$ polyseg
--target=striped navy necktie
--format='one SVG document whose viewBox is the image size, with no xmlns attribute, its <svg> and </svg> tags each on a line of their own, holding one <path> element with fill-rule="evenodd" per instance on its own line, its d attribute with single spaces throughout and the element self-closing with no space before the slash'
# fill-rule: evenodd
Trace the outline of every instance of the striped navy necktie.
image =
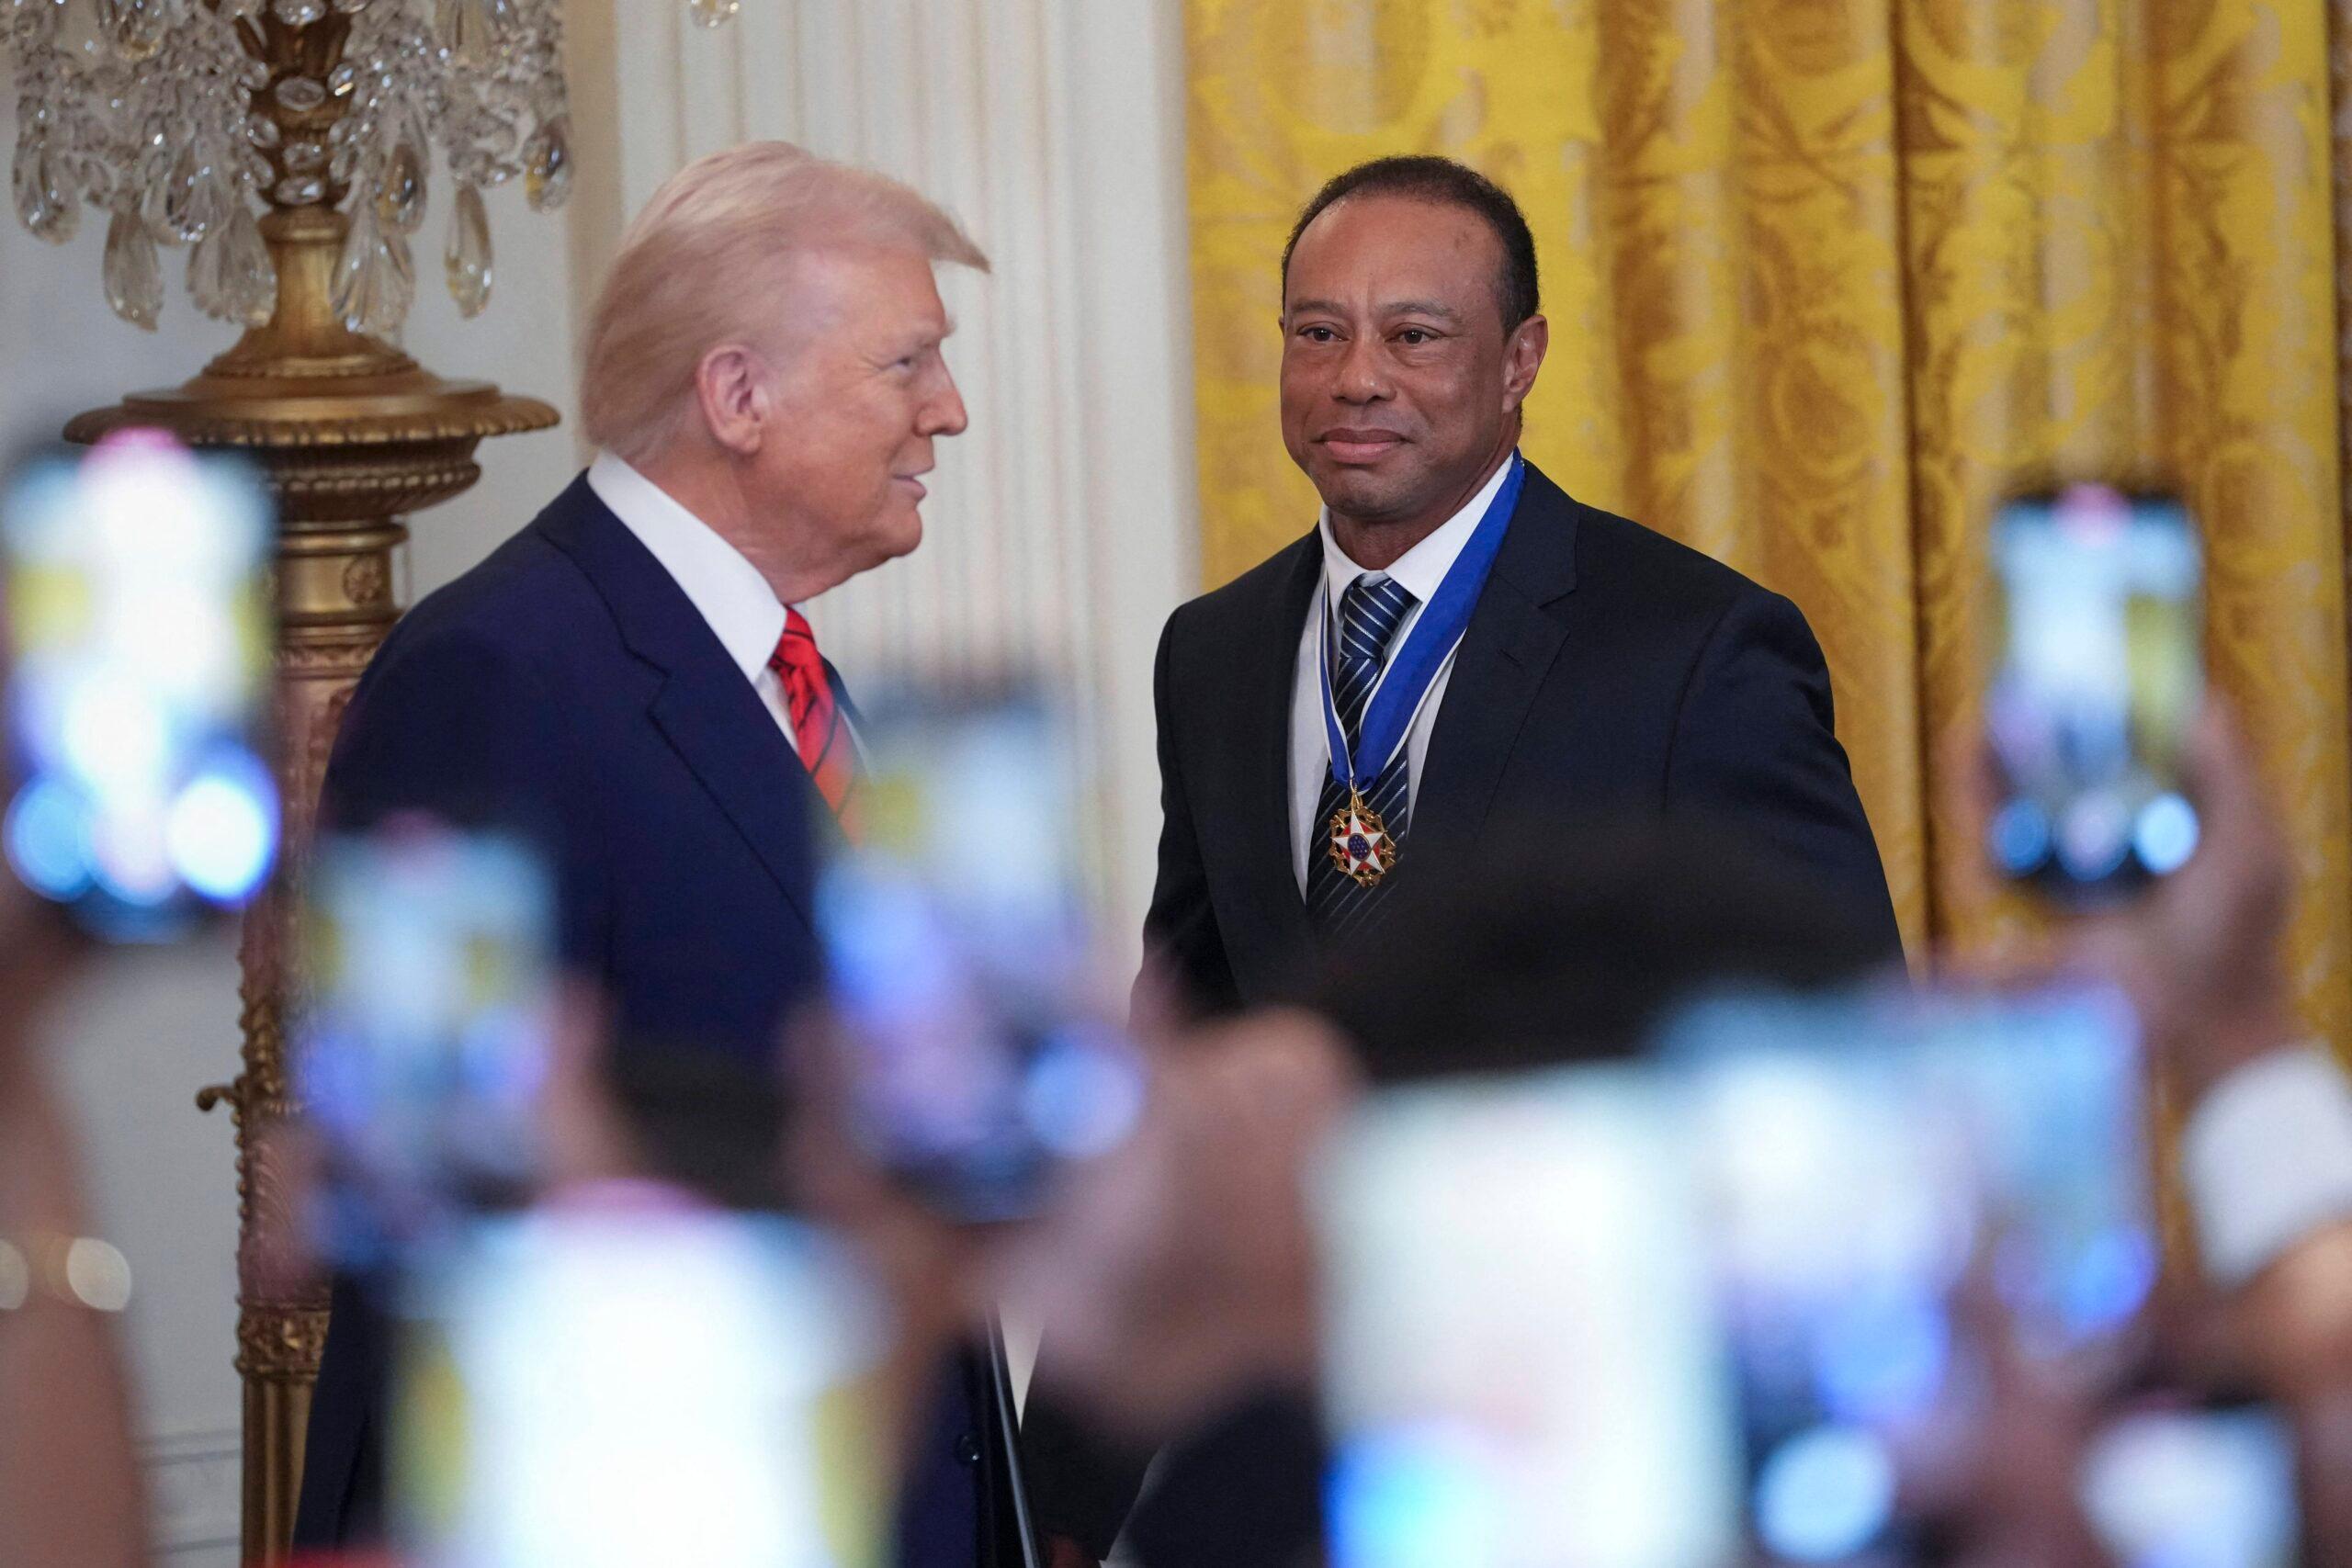
<svg viewBox="0 0 2352 1568">
<path fill-rule="evenodd" d="M 1331 656 L 1332 697 L 1337 716 L 1352 754 L 1367 701 L 1384 668 L 1389 648 L 1416 598 L 1384 572 L 1360 575 L 1340 598 L 1338 638 Z M 1327 771 L 1318 806 L 1308 838 L 1307 907 L 1313 924 L 1328 940 L 1344 937 L 1367 919 L 1385 889 L 1385 881 L 1365 888 L 1335 865 L 1326 849 L 1327 825 L 1348 803 L 1349 791 Z M 1362 789 L 1366 806 L 1380 816 L 1392 840 L 1403 840 L 1409 814 L 1409 746 L 1398 745 L 1393 759 L 1359 759 L 1358 777 L 1377 767 L 1377 775 Z"/>
</svg>

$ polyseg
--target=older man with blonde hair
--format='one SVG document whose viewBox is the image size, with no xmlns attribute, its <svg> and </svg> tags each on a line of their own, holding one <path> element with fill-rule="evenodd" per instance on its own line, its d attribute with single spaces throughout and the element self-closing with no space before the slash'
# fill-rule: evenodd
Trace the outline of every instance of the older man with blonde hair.
<svg viewBox="0 0 2352 1568">
<path fill-rule="evenodd" d="M 355 829 L 407 811 L 524 832 L 543 848 L 556 872 L 560 952 L 568 966 L 602 988 L 623 1078 L 654 1062 L 695 1064 L 686 1077 L 707 1085 L 716 1064 L 749 1087 L 773 1069 L 782 1017 L 819 973 L 808 889 L 812 844 L 856 829 L 861 784 L 844 694 L 799 606 L 854 575 L 916 548 L 936 441 L 966 429 L 966 411 L 941 352 L 951 327 L 933 279 L 935 264 L 988 265 L 949 216 L 897 182 L 769 141 L 707 156 L 667 182 L 628 231 L 594 313 L 582 386 L 583 423 L 599 452 L 585 473 L 477 568 L 423 601 L 393 631 L 355 692 L 326 774 L 322 818 Z M 311 1423 L 298 1542 L 331 1548 L 368 1540 L 381 1529 L 386 1320 L 370 1280 L 341 1279 Z M 1005 1508 L 983 1377 L 961 1364 L 942 1375 L 940 1422 L 918 1425 L 900 1512 L 900 1561 L 944 1566 L 990 1561 Z"/>
</svg>

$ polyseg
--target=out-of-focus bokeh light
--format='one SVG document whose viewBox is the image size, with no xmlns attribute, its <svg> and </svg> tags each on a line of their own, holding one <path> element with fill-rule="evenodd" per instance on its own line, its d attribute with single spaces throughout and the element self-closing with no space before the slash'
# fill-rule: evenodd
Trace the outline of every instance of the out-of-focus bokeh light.
<svg viewBox="0 0 2352 1568">
<path fill-rule="evenodd" d="M 2195 809 L 2177 793 L 2168 792 L 2156 796 L 2141 808 L 2134 829 L 2134 846 L 2140 859 L 2152 874 L 2166 874 L 2186 864 L 2195 852 L 2201 832 Z"/>
<path fill-rule="evenodd" d="M 1894 1289 L 1863 1293 L 1830 1314 L 1816 1336 L 1815 1357 L 1822 1402 L 1847 1421 L 1894 1423 L 1927 1412 L 1941 1392 L 1951 1352 L 1951 1327 L 1939 1300 L 1922 1290 Z"/>
<path fill-rule="evenodd" d="M 2244 1409 L 2222 1411 L 2146 1411 L 2115 1422 L 2095 1438 L 2082 1466 L 2082 1495 L 2090 1521 L 2120 1568 L 2269 1568 L 2296 1561 L 2298 1524 L 2292 1440 L 2272 1412 Z"/>
<path fill-rule="evenodd" d="M 24 788 L 12 805 L 6 822 L 6 842 L 10 863 L 21 880 L 36 892 L 55 901 L 78 897 L 90 885 L 93 875 L 89 815 L 85 801 L 74 791 L 52 780 L 39 780 Z"/>
<path fill-rule="evenodd" d="M 1827 1562 L 1849 1557 L 1867 1546 L 1892 1520 L 1897 1477 L 1893 1460 L 1881 1438 L 1857 1427 L 1817 1427 L 1792 1437 L 1767 1458 L 1757 1481 L 1755 1516 L 1758 1532 L 1768 1550 L 1803 1562 Z"/>
<path fill-rule="evenodd" d="M 1141 1116 L 1146 1096 L 1145 1075 L 1134 1051 L 1110 1031 L 1071 1030 L 1047 1043 L 1031 1065 L 1023 1088 L 1024 1117 L 1043 1145 L 1060 1158 L 1083 1159 L 1103 1155 L 1125 1141 Z"/>
<path fill-rule="evenodd" d="M 231 753 L 192 780 L 171 804 L 166 822 L 166 843 L 171 861 L 182 879 L 199 895 L 217 903 L 232 903 L 249 897 L 267 875 L 276 857 L 279 818 L 275 786 L 267 773 L 248 756 Z"/>
<path fill-rule="evenodd" d="M 2019 796 L 2009 801 L 1996 813 L 1989 826 L 1988 837 L 1996 864 L 2007 874 L 2022 877 L 2040 867 L 2048 857 L 2052 844 L 2048 815 L 2037 802 Z"/>
<path fill-rule="evenodd" d="M 1328 1510 L 1334 1568 L 1421 1568 L 1442 1562 L 1459 1568 L 1479 1568 L 1506 1560 L 1493 1533 L 1499 1516 L 1491 1479 L 1498 1460 L 1474 1433 L 1440 1423 L 1396 1429 L 1385 1441 L 1367 1438 L 1350 1445 L 1331 1475 Z"/>
</svg>

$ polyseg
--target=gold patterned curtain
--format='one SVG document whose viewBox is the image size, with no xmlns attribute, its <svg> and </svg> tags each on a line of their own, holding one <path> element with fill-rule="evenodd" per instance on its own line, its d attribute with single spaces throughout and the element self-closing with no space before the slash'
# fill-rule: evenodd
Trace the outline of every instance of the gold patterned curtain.
<svg viewBox="0 0 2352 1568">
<path fill-rule="evenodd" d="M 1800 604 L 1827 650 L 1840 723 L 1915 953 L 1931 939 L 1982 950 L 2016 940 L 2030 923 L 2020 905 L 1975 906 L 1958 870 L 1975 847 L 1936 809 L 1928 763 L 1979 724 L 1976 558 L 1988 502 L 2018 470 L 2156 470 L 2184 485 L 2208 531 L 2211 660 L 2245 716 L 2302 860 L 2292 947 L 2304 1020 L 2341 1045 L 2352 1037 L 2352 747 L 2346 727 L 2346 532 L 2339 465 L 2352 392 L 2337 328 L 2352 277 L 2352 25 L 2325 0 L 1188 0 L 1190 197 L 1205 574 L 1219 582 L 1296 536 L 1313 516 L 1313 494 L 1282 452 L 1275 418 L 1279 248 L 1295 210 L 1324 178 L 1364 156 L 1426 150 L 1461 156 L 1514 190 L 1537 230 L 1553 348 L 1530 406 L 1527 451 L 1572 491 L 1714 553 Z"/>
</svg>

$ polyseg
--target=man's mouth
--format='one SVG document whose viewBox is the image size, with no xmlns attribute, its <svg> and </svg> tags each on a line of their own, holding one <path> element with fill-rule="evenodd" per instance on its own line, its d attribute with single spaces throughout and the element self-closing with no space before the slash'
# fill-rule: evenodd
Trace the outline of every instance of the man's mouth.
<svg viewBox="0 0 2352 1568">
<path fill-rule="evenodd" d="M 1341 463 L 1369 463 L 1378 460 L 1404 444 L 1404 437 L 1392 431 L 1366 428 L 1339 427 L 1325 432 L 1317 440 L 1333 458 Z"/>
<path fill-rule="evenodd" d="M 927 489 L 917 476 L 912 474 L 898 474 L 893 476 L 893 482 L 909 488 L 912 492 L 915 499 L 920 500 L 927 495 Z"/>
</svg>

